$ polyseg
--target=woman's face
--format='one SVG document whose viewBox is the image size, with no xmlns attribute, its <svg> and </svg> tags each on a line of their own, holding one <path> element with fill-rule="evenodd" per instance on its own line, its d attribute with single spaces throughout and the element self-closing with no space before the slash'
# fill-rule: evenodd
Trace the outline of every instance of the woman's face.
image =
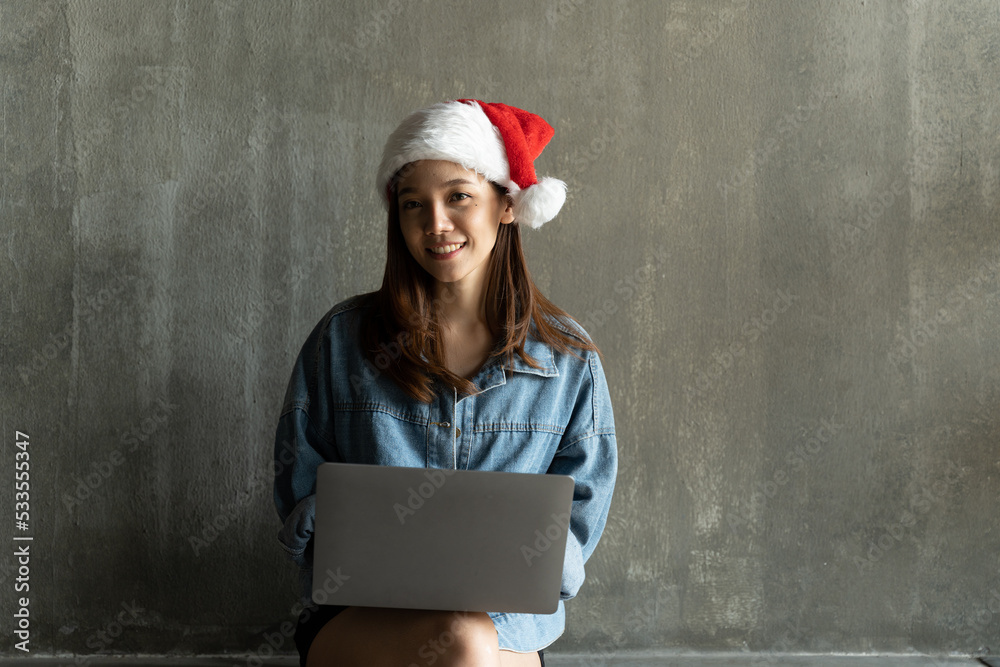
<svg viewBox="0 0 1000 667">
<path fill-rule="evenodd" d="M 453 283 L 462 290 L 469 289 L 481 290 L 485 282 L 488 261 L 496 241 L 499 225 L 513 222 L 513 209 L 484 177 L 453 162 L 440 160 L 419 160 L 405 167 L 398 184 L 399 220 L 402 233 L 410 253 L 423 268 L 441 283 Z"/>
</svg>

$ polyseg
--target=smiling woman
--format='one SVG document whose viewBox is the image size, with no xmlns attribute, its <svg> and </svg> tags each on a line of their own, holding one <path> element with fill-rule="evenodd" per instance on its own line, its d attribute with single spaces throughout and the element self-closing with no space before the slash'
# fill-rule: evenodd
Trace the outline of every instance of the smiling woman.
<svg viewBox="0 0 1000 667">
<path fill-rule="evenodd" d="M 279 536 L 283 546 L 302 569 L 304 609 L 295 634 L 303 666 L 343 665 L 544 665 L 543 652 L 565 629 L 564 601 L 575 597 L 584 579 L 584 566 L 603 533 L 618 467 L 613 415 L 599 352 L 578 322 L 543 296 L 530 278 L 521 246 L 520 226 L 539 227 L 557 214 L 565 199 L 565 184 L 552 178 L 536 179 L 533 163 L 554 132 L 539 116 L 507 105 L 457 99 L 412 113 L 389 138 L 376 179 L 387 210 L 387 259 L 381 289 L 340 302 L 317 324 L 296 361 L 276 434 L 275 502 L 284 524 Z M 324 461 L 448 469 L 469 469 L 573 476 L 574 491 L 557 612 L 550 615 L 311 605 L 311 552 L 317 466 Z"/>
<path fill-rule="evenodd" d="M 485 310 L 482 300 L 489 259 L 496 241 L 499 224 L 513 223 L 513 202 L 509 196 L 499 194 L 485 178 L 453 162 L 438 160 L 419 160 L 399 182 L 398 208 L 400 229 L 409 251 L 424 270 L 435 279 L 436 298 L 440 299 L 445 289 L 456 294 L 449 310 L 456 316 L 467 311 L 481 319 Z"/>
</svg>

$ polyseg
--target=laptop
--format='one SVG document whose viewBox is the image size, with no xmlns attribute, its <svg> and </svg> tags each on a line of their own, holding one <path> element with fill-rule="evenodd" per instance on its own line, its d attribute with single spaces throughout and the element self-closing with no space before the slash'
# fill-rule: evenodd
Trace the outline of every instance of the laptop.
<svg viewBox="0 0 1000 667">
<path fill-rule="evenodd" d="M 318 604 L 443 610 L 550 614 L 557 611 L 574 485 L 572 476 L 337 463 L 325 463 L 318 466 L 313 561 L 313 601 Z"/>
</svg>

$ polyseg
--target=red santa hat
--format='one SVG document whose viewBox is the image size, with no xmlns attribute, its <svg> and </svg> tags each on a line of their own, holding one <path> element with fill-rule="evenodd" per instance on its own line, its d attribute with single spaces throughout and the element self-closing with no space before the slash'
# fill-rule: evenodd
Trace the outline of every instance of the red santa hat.
<svg viewBox="0 0 1000 667">
<path fill-rule="evenodd" d="M 541 117 L 518 108 L 499 103 L 486 103 L 472 99 L 460 99 L 437 104 L 412 113 L 403 120 L 387 141 L 377 175 L 377 187 L 386 209 L 391 199 L 391 183 L 398 170 L 408 163 L 423 159 L 447 160 L 479 173 L 487 179 L 507 188 L 514 202 L 514 220 L 536 229 L 553 218 L 560 210 L 566 198 L 566 185 L 563 181 L 548 177 L 537 179 L 533 164 L 553 135 L 554 129 Z"/>
</svg>

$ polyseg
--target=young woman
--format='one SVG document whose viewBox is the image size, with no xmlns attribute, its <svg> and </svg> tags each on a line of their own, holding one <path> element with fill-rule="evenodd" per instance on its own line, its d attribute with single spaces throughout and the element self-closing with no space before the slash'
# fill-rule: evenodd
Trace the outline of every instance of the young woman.
<svg viewBox="0 0 1000 667">
<path fill-rule="evenodd" d="M 563 634 L 565 623 L 564 601 L 576 595 L 584 579 L 584 567 L 604 529 L 618 466 L 613 414 L 598 350 L 576 321 L 545 298 L 532 283 L 522 254 L 520 226 L 537 228 L 555 216 L 565 200 L 565 183 L 551 178 L 536 179 L 533 163 L 554 132 L 539 116 L 504 104 L 454 99 L 410 114 L 389 138 L 377 176 L 379 194 L 388 209 L 387 258 L 381 290 L 347 299 L 327 313 L 309 336 L 296 361 L 280 417 L 275 444 L 275 504 L 284 523 L 278 539 L 300 567 L 303 601 L 295 636 L 303 667 L 451 665 L 499 667 L 544 665 L 542 650 Z M 575 485 L 558 612 L 553 614 L 479 613 L 316 605 L 311 602 L 311 553 L 317 465 L 326 461 L 402 466 L 572 475 Z"/>
</svg>

